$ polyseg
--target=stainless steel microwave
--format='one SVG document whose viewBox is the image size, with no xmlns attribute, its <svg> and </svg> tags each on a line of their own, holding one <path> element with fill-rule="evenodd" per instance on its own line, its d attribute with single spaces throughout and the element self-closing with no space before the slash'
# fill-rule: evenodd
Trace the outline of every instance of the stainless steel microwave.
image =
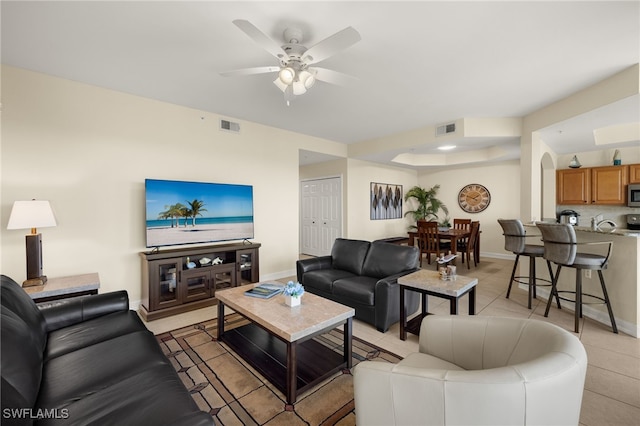
<svg viewBox="0 0 640 426">
<path fill-rule="evenodd" d="M 629 184 L 628 187 L 628 206 L 631 207 L 640 207 L 640 184 Z"/>
</svg>

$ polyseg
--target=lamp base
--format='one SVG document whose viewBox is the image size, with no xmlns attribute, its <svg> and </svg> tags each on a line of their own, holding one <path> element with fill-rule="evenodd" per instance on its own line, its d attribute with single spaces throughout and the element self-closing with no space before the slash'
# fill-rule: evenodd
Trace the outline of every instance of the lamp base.
<svg viewBox="0 0 640 426">
<path fill-rule="evenodd" d="M 41 276 L 39 277 L 25 280 L 22 284 L 23 287 L 40 286 L 44 285 L 47 281 L 47 277 L 45 276 Z"/>
</svg>

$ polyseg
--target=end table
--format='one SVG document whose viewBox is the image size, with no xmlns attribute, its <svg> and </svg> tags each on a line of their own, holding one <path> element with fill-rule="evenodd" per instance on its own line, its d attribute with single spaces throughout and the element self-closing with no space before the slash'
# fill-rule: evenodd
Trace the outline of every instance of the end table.
<svg viewBox="0 0 640 426">
<path fill-rule="evenodd" d="M 49 278 L 45 285 L 27 287 L 23 288 L 36 303 L 44 302 L 74 297 L 85 295 L 98 294 L 98 290 L 100 286 L 100 282 L 98 273 L 90 273 L 79 275 L 53 278 Z"/>
</svg>

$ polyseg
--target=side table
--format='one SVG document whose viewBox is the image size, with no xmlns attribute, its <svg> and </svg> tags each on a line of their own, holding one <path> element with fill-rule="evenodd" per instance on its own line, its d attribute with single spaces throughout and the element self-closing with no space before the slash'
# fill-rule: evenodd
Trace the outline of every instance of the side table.
<svg viewBox="0 0 640 426">
<path fill-rule="evenodd" d="M 23 288 L 36 303 L 44 302 L 92 294 L 97 294 L 100 286 L 100 282 L 98 273 L 91 273 L 79 275 L 53 278 L 49 278 L 45 284 L 40 286 L 25 287 Z"/>
<path fill-rule="evenodd" d="M 428 314 L 428 303 L 427 296 L 433 296 L 448 299 L 450 302 L 450 314 L 455 315 L 458 313 L 458 303 L 460 298 L 469 292 L 469 315 L 475 315 L 476 292 L 477 278 L 473 278 L 459 275 L 457 275 L 455 280 L 442 280 L 437 271 L 422 269 L 397 279 L 400 286 L 400 340 L 406 340 L 407 332 L 419 335 L 420 327 L 422 320 Z M 405 291 L 414 291 L 421 294 L 422 307 L 421 314 L 408 321 L 405 306 Z"/>
</svg>

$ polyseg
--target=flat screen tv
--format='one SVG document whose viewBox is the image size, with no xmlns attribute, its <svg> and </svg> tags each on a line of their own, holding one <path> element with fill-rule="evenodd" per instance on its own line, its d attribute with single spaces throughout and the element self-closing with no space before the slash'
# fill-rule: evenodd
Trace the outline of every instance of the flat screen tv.
<svg viewBox="0 0 640 426">
<path fill-rule="evenodd" d="M 156 247 L 250 239 L 254 237 L 253 206 L 253 187 L 249 185 L 145 179 L 146 214 L 146 247 Z"/>
</svg>

